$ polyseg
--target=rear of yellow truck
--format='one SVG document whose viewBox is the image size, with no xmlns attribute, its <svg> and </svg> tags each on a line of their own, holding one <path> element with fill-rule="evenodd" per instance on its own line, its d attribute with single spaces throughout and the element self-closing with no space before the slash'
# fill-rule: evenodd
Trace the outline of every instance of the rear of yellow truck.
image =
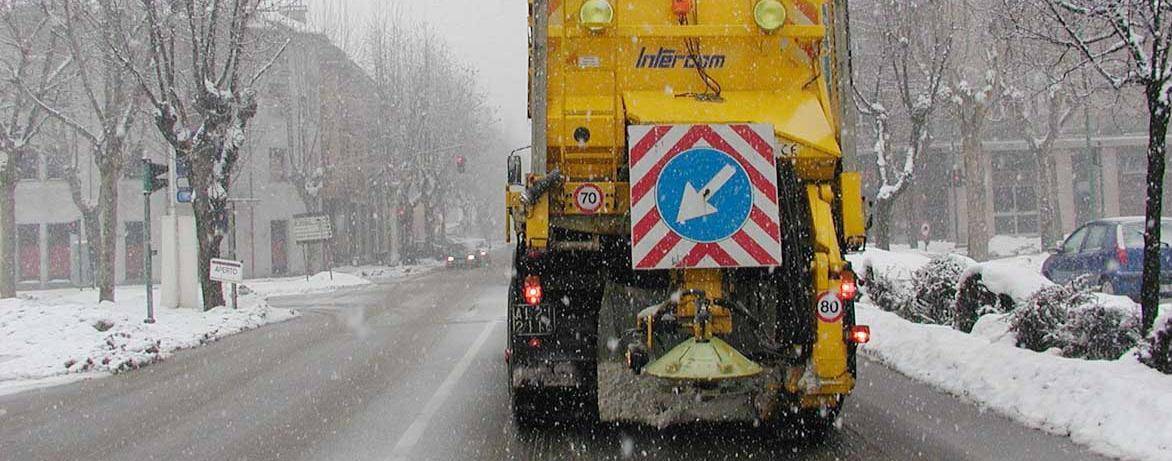
<svg viewBox="0 0 1172 461">
<path fill-rule="evenodd" d="M 520 423 L 540 420 L 552 395 L 573 404 L 580 415 L 663 425 L 700 419 L 801 420 L 807 428 L 827 428 L 855 384 L 855 348 L 870 337 L 867 327 L 854 324 L 855 277 L 843 253 L 863 248 L 865 237 L 861 176 L 844 170 L 843 153 L 852 141 L 843 134 L 842 103 L 848 60 L 844 2 L 820 0 L 530 0 L 530 114 L 534 122 L 529 174 L 521 174 L 522 158 L 510 156 L 507 234 L 517 242 L 509 301 L 508 378 L 515 416 Z"/>
</svg>

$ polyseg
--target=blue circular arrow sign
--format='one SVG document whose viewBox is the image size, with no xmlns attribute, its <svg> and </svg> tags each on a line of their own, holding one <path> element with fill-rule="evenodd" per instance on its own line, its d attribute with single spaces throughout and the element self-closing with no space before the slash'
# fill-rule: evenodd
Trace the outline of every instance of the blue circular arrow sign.
<svg viewBox="0 0 1172 461">
<path fill-rule="evenodd" d="M 656 193 L 657 206 L 664 222 L 681 237 L 699 243 L 711 243 L 726 240 L 742 228 L 749 216 L 753 205 L 753 189 L 748 175 L 742 166 L 730 155 L 719 150 L 704 147 L 688 150 L 671 159 L 664 167 L 657 180 Z"/>
</svg>

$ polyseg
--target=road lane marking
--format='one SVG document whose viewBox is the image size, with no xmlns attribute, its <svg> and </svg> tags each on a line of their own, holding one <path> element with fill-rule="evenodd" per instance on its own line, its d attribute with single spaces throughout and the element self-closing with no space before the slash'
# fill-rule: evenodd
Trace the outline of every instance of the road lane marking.
<svg viewBox="0 0 1172 461">
<path fill-rule="evenodd" d="M 411 452 L 421 437 L 425 432 L 433 417 L 451 395 L 453 389 L 467 371 L 492 333 L 498 322 L 492 321 L 487 324 L 475 341 L 426 403 L 423 409 L 397 442 L 393 450 L 391 459 L 395 461 L 407 461 Z"/>
</svg>

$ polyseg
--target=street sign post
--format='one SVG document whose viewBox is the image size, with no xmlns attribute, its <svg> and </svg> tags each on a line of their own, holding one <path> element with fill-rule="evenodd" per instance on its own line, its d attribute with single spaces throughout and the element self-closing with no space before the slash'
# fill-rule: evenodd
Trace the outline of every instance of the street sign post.
<svg viewBox="0 0 1172 461">
<path fill-rule="evenodd" d="M 710 268 L 771 267 L 779 265 L 782 257 L 781 251 L 775 139 L 772 127 L 767 125 L 715 125 L 642 125 L 629 127 L 631 146 L 632 260 L 636 270 Z"/>
<path fill-rule="evenodd" d="M 153 288 L 153 256 L 151 207 L 150 198 L 153 193 L 167 187 L 170 183 L 167 179 L 159 177 L 168 173 L 169 169 L 166 165 L 152 163 L 149 158 L 144 156 L 142 160 L 142 179 L 144 203 L 144 218 L 143 222 L 144 244 L 144 258 L 146 301 L 147 307 L 147 317 L 143 323 L 151 324 L 155 323 Z"/>
<path fill-rule="evenodd" d="M 292 236 L 295 243 L 302 246 L 303 258 L 306 262 L 306 276 L 308 281 L 310 275 L 309 260 L 307 251 L 308 245 L 315 243 L 323 244 L 324 250 L 324 242 L 334 239 L 334 232 L 330 216 L 326 214 L 300 214 L 294 216 L 292 222 Z M 330 268 L 330 276 L 333 280 L 332 264 L 327 264 Z M 328 253 L 323 250 L 323 254 Z"/>
<path fill-rule="evenodd" d="M 244 279 L 244 265 L 242 261 L 236 261 L 216 258 L 210 261 L 209 277 L 211 280 L 230 284 L 233 295 L 233 309 L 238 309 L 238 300 L 236 296 L 238 284 L 243 283 Z"/>
</svg>

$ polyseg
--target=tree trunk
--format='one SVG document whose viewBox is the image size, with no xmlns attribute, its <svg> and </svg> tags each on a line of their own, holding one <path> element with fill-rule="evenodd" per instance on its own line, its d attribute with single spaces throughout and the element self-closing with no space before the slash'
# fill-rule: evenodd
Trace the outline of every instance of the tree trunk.
<svg viewBox="0 0 1172 461">
<path fill-rule="evenodd" d="M 986 219 L 988 208 L 985 184 L 986 172 L 984 166 L 982 146 L 978 134 L 969 129 L 967 133 L 962 133 L 962 154 L 964 162 L 967 205 L 968 256 L 976 260 L 981 261 L 988 258 L 990 234 Z"/>
<path fill-rule="evenodd" d="M 892 211 L 895 196 L 888 199 L 877 200 L 873 210 L 873 236 L 877 247 L 883 250 L 890 250 L 891 245 L 890 234 Z"/>
<path fill-rule="evenodd" d="M 14 156 L 10 154 L 2 154 L 8 155 L 10 160 L 0 173 L 0 298 L 14 298 L 16 294 L 16 215 L 15 191 L 17 182 L 15 171 L 17 162 L 11 160 Z"/>
<path fill-rule="evenodd" d="M 98 254 L 100 259 L 98 266 L 98 274 L 97 278 L 100 301 L 115 301 L 114 289 L 116 278 L 116 241 L 118 225 L 118 214 L 117 210 L 118 198 L 118 175 L 107 172 L 100 172 L 100 188 L 98 202 L 101 230 Z"/>
<path fill-rule="evenodd" d="M 1057 192 L 1056 162 L 1053 156 L 1052 148 L 1044 145 L 1035 149 L 1035 157 L 1038 176 L 1038 188 L 1037 195 L 1039 218 L 1039 230 L 1041 249 L 1044 251 L 1057 245 L 1062 235 L 1062 226 L 1061 217 L 1056 200 Z"/>
<path fill-rule="evenodd" d="M 177 151 L 177 155 L 185 156 L 189 161 L 191 168 L 190 182 L 194 191 L 193 208 L 198 246 L 198 274 L 204 311 L 226 305 L 221 283 L 210 279 L 211 259 L 221 258 L 221 243 L 224 235 L 217 228 L 219 220 L 224 216 L 225 209 L 223 200 L 215 200 L 208 196 L 214 181 L 212 160 L 196 153 L 208 149 L 216 149 L 220 146 L 211 145 L 197 148 L 185 153 Z"/>
<path fill-rule="evenodd" d="M 210 268 L 211 260 L 221 256 L 221 245 L 222 237 L 216 229 L 215 215 L 210 204 L 210 200 L 205 197 L 196 199 L 194 205 L 197 238 L 199 247 L 198 256 L 199 262 L 198 266 L 199 278 L 203 300 L 203 306 L 205 311 L 225 305 L 221 282 L 210 280 Z"/>
<path fill-rule="evenodd" d="M 89 258 L 88 263 L 91 271 L 90 276 L 94 277 L 91 281 L 96 287 L 97 283 L 97 266 L 100 259 L 100 243 L 101 229 L 100 216 L 96 209 L 83 207 L 81 204 L 78 204 L 81 209 L 82 223 L 85 231 L 86 241 L 86 248 Z"/>
<path fill-rule="evenodd" d="M 1163 186 L 1165 167 L 1166 139 L 1170 114 L 1170 109 L 1160 81 L 1147 85 L 1147 96 L 1150 113 L 1147 184 L 1146 219 L 1146 226 L 1141 297 L 1142 315 L 1142 330 L 1146 337 L 1154 325 L 1159 307 L 1162 243 L 1161 229 Z"/>
</svg>

